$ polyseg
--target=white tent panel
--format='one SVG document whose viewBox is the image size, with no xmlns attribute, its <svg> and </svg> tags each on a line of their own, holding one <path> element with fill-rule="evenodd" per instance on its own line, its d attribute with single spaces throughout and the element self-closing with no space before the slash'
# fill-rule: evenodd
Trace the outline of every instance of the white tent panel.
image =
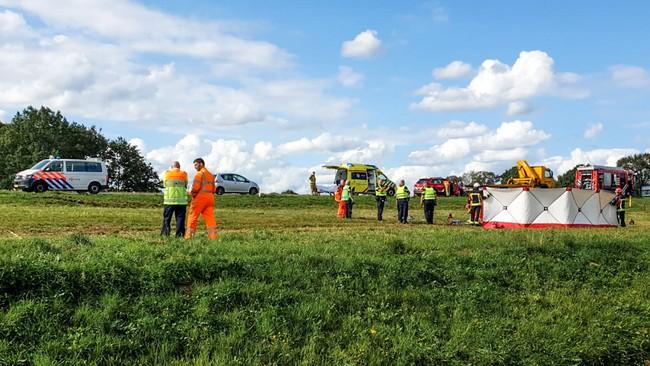
<svg viewBox="0 0 650 366">
<path fill-rule="evenodd" d="M 561 224 L 560 222 L 547 211 L 544 211 L 531 223 L 535 225 L 540 224 L 549 224 L 556 225 Z"/>
<path fill-rule="evenodd" d="M 575 200 L 577 207 L 581 208 L 585 203 L 595 192 L 590 190 L 573 189 L 571 192 Z"/>
<path fill-rule="evenodd" d="M 560 197 L 551 204 L 548 208 L 549 213 L 555 217 L 560 223 L 565 224 L 572 224 L 578 212 L 578 208 L 575 203 L 572 193 L 572 191 L 565 191 Z"/>
<path fill-rule="evenodd" d="M 486 188 L 491 197 L 492 198 L 499 202 L 501 206 L 510 206 L 513 201 L 524 189 L 518 188 Z"/>
<path fill-rule="evenodd" d="M 534 196 L 532 192 L 524 190 L 517 197 L 508 208 L 512 216 L 515 218 L 517 223 L 522 224 L 528 224 L 533 222 L 537 216 L 544 212 L 544 208 Z"/>
<path fill-rule="evenodd" d="M 518 223 L 518 222 L 507 210 L 503 210 L 498 214 L 491 220 L 490 219 L 491 222 L 508 223 Z"/>
<path fill-rule="evenodd" d="M 531 191 L 536 199 L 545 207 L 549 206 L 563 194 L 566 192 L 566 189 L 564 188 L 546 189 L 537 188 L 529 190 Z"/>
<path fill-rule="evenodd" d="M 571 224 L 578 225 L 593 225 L 593 223 L 586 217 L 584 213 L 580 212 L 578 212 L 574 220 Z"/>
<path fill-rule="evenodd" d="M 581 209 L 582 213 L 586 216 L 590 223 L 597 225 L 599 220 L 600 212 L 600 202 L 598 194 L 594 192 L 591 196 L 583 205 Z"/>
<path fill-rule="evenodd" d="M 503 205 L 496 200 L 493 195 L 485 199 L 484 198 L 483 213 L 483 220 L 484 222 L 493 220 L 495 216 L 499 214 L 503 209 Z"/>
</svg>

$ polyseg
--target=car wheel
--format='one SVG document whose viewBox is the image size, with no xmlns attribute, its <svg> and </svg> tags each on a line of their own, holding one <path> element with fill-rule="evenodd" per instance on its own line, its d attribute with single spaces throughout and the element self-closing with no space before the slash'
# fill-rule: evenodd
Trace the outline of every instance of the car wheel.
<svg viewBox="0 0 650 366">
<path fill-rule="evenodd" d="M 223 195 L 225 192 L 224 188 L 222 187 L 217 187 L 216 194 L 219 195 Z"/>
<path fill-rule="evenodd" d="M 91 194 L 98 194 L 101 190 L 101 186 L 100 184 L 96 182 L 92 182 L 88 187 L 88 192 Z"/>
<path fill-rule="evenodd" d="M 251 187 L 249 191 L 249 194 L 252 195 L 257 195 L 259 191 L 258 190 L 257 188 L 253 187 Z"/>
<path fill-rule="evenodd" d="M 42 181 L 38 181 L 40 182 L 36 182 L 33 187 L 33 191 L 37 193 L 41 193 L 47 191 L 48 189 L 48 187 L 46 183 Z"/>
<path fill-rule="evenodd" d="M 392 196 L 391 197 L 395 195 L 395 190 L 393 188 L 389 188 L 391 189 L 388 189 L 387 194 L 388 196 Z"/>
</svg>

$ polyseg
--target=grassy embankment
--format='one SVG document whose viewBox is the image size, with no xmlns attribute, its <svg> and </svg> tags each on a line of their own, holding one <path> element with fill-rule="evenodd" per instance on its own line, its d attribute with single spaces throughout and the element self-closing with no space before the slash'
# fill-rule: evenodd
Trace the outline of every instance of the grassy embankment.
<svg viewBox="0 0 650 366">
<path fill-rule="evenodd" d="M 353 222 L 337 221 L 333 201 L 323 197 L 270 196 L 266 197 L 230 196 L 218 197 L 217 217 L 223 234 L 218 242 L 159 239 L 160 195 L 84 195 L 48 193 L 40 196 L 0 191 L 0 364 L 96 363 L 101 364 L 459 364 L 642 364 L 650 358 L 650 217 L 649 201 L 637 200 L 630 215 L 637 223 L 628 229 L 487 231 L 479 228 L 396 224 L 393 201 L 382 224 L 376 223 L 371 198 L 359 198 Z M 440 223 L 449 212 L 464 218 L 461 199 L 442 200 L 437 217 Z M 413 216 L 421 222 L 422 214 L 413 203 Z"/>
</svg>

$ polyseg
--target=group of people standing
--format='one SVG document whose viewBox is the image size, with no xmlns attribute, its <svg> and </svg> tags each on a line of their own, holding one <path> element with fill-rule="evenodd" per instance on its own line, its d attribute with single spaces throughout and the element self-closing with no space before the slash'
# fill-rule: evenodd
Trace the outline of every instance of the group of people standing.
<svg viewBox="0 0 650 366">
<path fill-rule="evenodd" d="M 351 188 L 349 181 L 342 180 L 335 191 L 334 198 L 338 203 L 338 217 L 348 219 L 352 218 L 352 208 L 354 204 L 353 195 L 353 188 Z M 403 224 L 408 224 L 408 214 L 409 208 L 410 192 L 406 185 L 404 180 L 400 180 L 395 192 L 397 207 L 397 213 L 398 221 Z M 433 224 L 434 220 L 434 211 L 437 204 L 437 194 L 435 189 L 431 183 L 424 190 L 420 199 L 420 203 L 424 210 L 424 214 L 427 224 Z M 375 195 L 377 211 L 377 221 L 383 221 L 383 215 L 384 209 L 387 199 L 387 195 L 389 187 L 385 180 L 379 180 L 375 191 Z"/>
<path fill-rule="evenodd" d="M 163 174 L 164 192 L 164 200 L 163 223 L 161 231 L 161 235 L 169 236 L 172 217 L 175 216 L 176 222 L 176 228 L 175 237 L 190 239 L 195 235 L 199 217 L 202 216 L 206 226 L 209 239 L 217 239 L 218 235 L 216 221 L 214 216 L 215 194 L 216 188 L 214 175 L 208 171 L 202 158 L 198 158 L 193 161 L 194 168 L 197 172 L 194 178 L 190 191 L 188 193 L 188 176 L 186 172 L 180 169 L 179 161 L 174 161 L 169 169 Z M 189 221 L 186 229 L 185 222 L 188 202 L 190 204 Z"/>
</svg>

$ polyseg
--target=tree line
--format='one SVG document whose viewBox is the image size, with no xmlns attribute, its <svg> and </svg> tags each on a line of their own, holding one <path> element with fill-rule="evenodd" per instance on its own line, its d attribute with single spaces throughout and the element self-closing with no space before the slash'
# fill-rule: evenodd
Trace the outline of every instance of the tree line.
<svg viewBox="0 0 650 366">
<path fill-rule="evenodd" d="M 0 123 L 0 184 L 0 188 L 10 190 L 15 173 L 33 166 L 37 162 L 52 156 L 74 159 L 83 159 L 89 157 L 99 158 L 106 161 L 108 167 L 109 189 L 119 191 L 136 191 L 143 192 L 159 190 L 162 186 L 159 178 L 152 165 L 146 161 L 137 148 L 121 137 L 114 139 L 108 139 L 94 126 L 89 127 L 75 122 L 70 122 L 58 111 L 54 111 L 47 107 L 34 108 L 30 106 L 19 112 L 6 124 Z"/>
</svg>

